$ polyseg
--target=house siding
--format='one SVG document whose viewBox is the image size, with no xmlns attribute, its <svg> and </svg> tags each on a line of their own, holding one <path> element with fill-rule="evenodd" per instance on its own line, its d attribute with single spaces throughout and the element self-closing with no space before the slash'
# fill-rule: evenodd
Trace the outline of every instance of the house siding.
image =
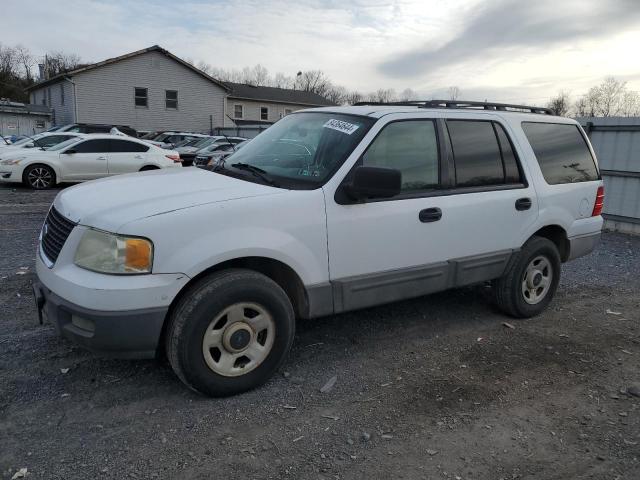
<svg viewBox="0 0 640 480">
<path fill-rule="evenodd" d="M 127 125 L 139 130 L 165 130 L 176 129 L 201 132 L 208 132 L 210 128 L 210 115 L 213 115 L 213 128 L 223 124 L 226 91 L 195 72 L 158 52 L 149 52 L 123 60 L 75 75 L 78 122 L 95 123 L 106 123 Z M 148 88 L 148 107 L 136 107 L 134 101 L 134 87 Z M 165 90 L 178 90 L 178 110 L 173 110 L 165 108 Z"/>
<path fill-rule="evenodd" d="M 31 92 L 31 103 L 50 106 L 52 110 L 52 125 L 63 125 L 75 123 L 75 114 L 73 84 L 66 80 L 63 80 Z"/>
<path fill-rule="evenodd" d="M 243 118 L 238 120 L 260 121 L 264 121 L 260 115 L 260 111 L 261 107 L 268 107 L 268 121 L 274 123 L 284 116 L 285 109 L 290 109 L 293 111 L 309 108 L 314 108 L 313 106 L 297 104 L 290 104 L 270 102 L 263 102 L 252 100 L 236 99 L 232 97 L 227 97 L 227 106 L 226 110 L 228 117 L 225 117 L 224 127 L 232 127 L 236 124 L 233 122 L 235 105 L 243 105 Z"/>
</svg>

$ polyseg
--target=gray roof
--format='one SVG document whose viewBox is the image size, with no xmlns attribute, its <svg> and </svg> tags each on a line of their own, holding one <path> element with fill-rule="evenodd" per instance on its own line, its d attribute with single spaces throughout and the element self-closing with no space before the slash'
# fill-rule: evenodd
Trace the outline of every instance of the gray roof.
<svg viewBox="0 0 640 480">
<path fill-rule="evenodd" d="M 189 69 L 202 76 L 213 83 L 226 90 L 230 90 L 224 83 L 212 77 L 193 65 L 183 60 L 157 45 L 154 46 L 95 63 L 81 66 L 75 69 L 61 73 L 55 76 L 32 85 L 25 90 L 30 91 L 56 82 L 65 77 L 72 77 L 73 75 L 114 63 L 126 59 L 150 52 L 158 52 L 179 63 Z"/>
<path fill-rule="evenodd" d="M 15 102 L 7 100 L 0 100 L 0 112 L 29 114 L 40 115 L 51 115 L 51 108 L 45 105 L 31 104 L 27 104 L 19 102 Z"/>
<path fill-rule="evenodd" d="M 286 89 L 273 87 L 259 86 L 238 83 L 224 82 L 232 90 L 228 97 L 232 98 L 252 100 L 270 102 L 312 106 L 333 106 L 336 104 L 323 97 L 315 93 L 300 90 Z"/>
</svg>

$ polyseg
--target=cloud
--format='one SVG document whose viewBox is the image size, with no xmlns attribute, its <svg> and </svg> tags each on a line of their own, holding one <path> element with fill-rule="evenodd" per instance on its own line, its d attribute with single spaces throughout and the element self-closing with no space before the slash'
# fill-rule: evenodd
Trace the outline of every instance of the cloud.
<svg viewBox="0 0 640 480">
<path fill-rule="evenodd" d="M 539 0 L 535 1 L 501 0 L 477 9 L 475 13 L 469 12 L 469 19 L 457 36 L 439 47 L 428 43 L 403 53 L 393 55 L 378 64 L 378 71 L 391 78 L 413 77 L 435 70 L 454 66 L 470 61 L 481 62 L 486 59 L 494 61 L 511 60 L 516 56 L 533 51 L 542 52 L 551 47 L 565 46 L 584 39 L 596 39 L 617 33 L 640 22 L 640 3 L 636 0 L 621 0 L 610 2 L 599 0 Z"/>
</svg>

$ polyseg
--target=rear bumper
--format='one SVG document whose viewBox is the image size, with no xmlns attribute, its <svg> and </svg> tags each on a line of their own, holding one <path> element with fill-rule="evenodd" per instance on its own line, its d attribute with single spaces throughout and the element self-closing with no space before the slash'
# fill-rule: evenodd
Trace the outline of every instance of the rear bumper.
<svg viewBox="0 0 640 480">
<path fill-rule="evenodd" d="M 59 297 L 36 279 L 33 285 L 37 305 L 43 319 L 52 324 L 60 335 L 92 351 L 117 358 L 151 358 L 155 356 L 168 307 L 163 307 L 124 311 L 101 311 L 84 308 Z"/>
<path fill-rule="evenodd" d="M 601 238 L 601 232 L 592 233 L 569 238 L 570 248 L 568 260 L 572 260 L 591 253 L 599 243 Z"/>
</svg>

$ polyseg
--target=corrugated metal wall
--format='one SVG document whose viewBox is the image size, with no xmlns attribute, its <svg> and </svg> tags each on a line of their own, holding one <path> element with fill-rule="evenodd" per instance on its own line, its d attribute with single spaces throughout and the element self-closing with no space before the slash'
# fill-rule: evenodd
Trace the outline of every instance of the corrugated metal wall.
<svg viewBox="0 0 640 480">
<path fill-rule="evenodd" d="M 582 118 L 578 119 L 588 134 L 597 156 L 605 187 L 605 196 L 604 213 L 608 228 L 625 231 L 640 233 L 640 118 L 614 117 L 604 118 Z"/>
</svg>

